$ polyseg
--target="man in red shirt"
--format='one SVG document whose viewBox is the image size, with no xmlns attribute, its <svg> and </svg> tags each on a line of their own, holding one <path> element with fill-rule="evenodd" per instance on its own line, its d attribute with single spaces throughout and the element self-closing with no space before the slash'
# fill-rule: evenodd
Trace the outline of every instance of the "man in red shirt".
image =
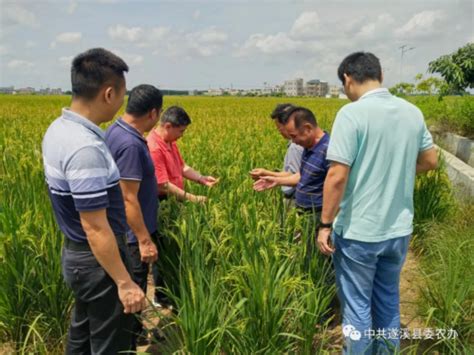
<svg viewBox="0 0 474 355">
<path fill-rule="evenodd" d="M 180 154 L 176 141 L 182 137 L 187 127 L 192 122 L 183 108 L 172 106 L 165 111 L 161 116 L 159 125 L 148 134 L 147 141 L 150 153 L 155 169 L 155 173 L 158 185 L 158 190 L 159 198 L 163 199 L 170 195 L 174 195 L 181 200 L 201 203 L 206 201 L 206 197 L 192 194 L 184 190 L 184 178 L 194 181 L 206 186 L 211 187 L 217 183 L 219 180 L 211 176 L 204 176 L 192 168 L 186 165 Z M 159 307 L 164 307 L 171 308 L 171 304 L 168 298 L 160 288 L 165 286 L 164 281 L 155 262 L 152 269 L 155 286 L 154 306 Z M 157 242 L 161 251 L 165 248 L 162 237 L 159 236 Z"/>
<path fill-rule="evenodd" d="M 192 122 L 184 109 L 176 106 L 172 106 L 165 111 L 161 117 L 159 126 L 150 133 L 147 138 L 148 145 L 155 168 L 155 172 L 158 185 L 158 193 L 161 199 L 172 194 L 181 200 L 187 200 L 193 202 L 205 202 L 207 197 L 190 194 L 184 188 L 184 178 L 201 184 L 210 187 L 214 186 L 219 180 L 211 176 L 204 176 L 186 164 L 182 158 L 177 145 L 176 141 L 182 137 L 187 127 Z"/>
</svg>

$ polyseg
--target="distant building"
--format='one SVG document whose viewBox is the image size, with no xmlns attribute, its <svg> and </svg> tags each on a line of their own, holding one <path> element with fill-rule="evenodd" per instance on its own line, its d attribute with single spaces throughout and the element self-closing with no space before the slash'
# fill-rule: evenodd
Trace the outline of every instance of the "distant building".
<svg viewBox="0 0 474 355">
<path fill-rule="evenodd" d="M 54 89 L 48 88 L 44 88 L 46 89 L 41 89 L 37 91 L 38 94 L 43 95 L 62 95 L 63 93 L 61 88 L 52 88 Z"/>
<path fill-rule="evenodd" d="M 189 96 L 196 96 L 197 95 L 197 91 L 195 90 L 189 90 L 188 93 Z"/>
<path fill-rule="evenodd" d="M 337 86 L 331 86 L 329 90 L 329 93 L 331 97 L 335 97 L 335 98 L 339 97 L 339 96 L 342 92 L 342 91 L 341 87 Z"/>
<path fill-rule="evenodd" d="M 26 88 L 21 88 L 16 90 L 17 94 L 33 94 L 35 93 L 35 89 L 32 87 L 24 87 Z"/>
<path fill-rule="evenodd" d="M 304 95 L 304 91 L 303 80 L 302 78 L 298 78 L 293 80 L 288 80 L 284 82 L 284 91 L 285 95 L 290 96 L 300 96 Z"/>
<path fill-rule="evenodd" d="M 206 94 L 208 96 L 222 96 L 224 94 L 224 90 L 219 88 L 220 89 L 209 89 Z"/>
<path fill-rule="evenodd" d="M 329 86 L 327 82 L 325 82 L 315 79 L 317 80 L 311 80 L 307 82 L 304 89 L 305 93 L 306 96 L 310 96 L 325 97 L 329 91 Z"/>
<path fill-rule="evenodd" d="M 14 91 L 14 86 L 11 86 L 7 87 L 0 87 L 0 94 L 12 94 Z"/>
<path fill-rule="evenodd" d="M 274 88 L 274 93 L 279 94 L 285 93 L 284 92 L 284 85 L 276 85 Z"/>
<path fill-rule="evenodd" d="M 269 86 L 265 86 L 262 91 L 262 95 L 267 95 L 267 96 L 272 94 L 274 89 L 274 88 Z"/>
</svg>

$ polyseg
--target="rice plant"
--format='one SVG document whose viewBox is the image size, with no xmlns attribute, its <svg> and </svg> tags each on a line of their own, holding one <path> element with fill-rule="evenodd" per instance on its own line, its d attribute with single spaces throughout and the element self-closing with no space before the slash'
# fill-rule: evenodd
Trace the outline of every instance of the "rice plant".
<svg viewBox="0 0 474 355">
<path fill-rule="evenodd" d="M 166 340 L 160 347 L 164 353 L 225 354 L 266 354 L 285 353 L 308 354 L 328 352 L 333 348 L 328 332 L 335 315 L 333 306 L 335 294 L 331 261 L 314 250 L 314 230 L 303 217 L 285 210 L 279 190 L 254 193 L 248 172 L 259 165 L 280 169 L 287 144 L 275 129 L 268 115 L 277 103 L 287 101 L 308 107 L 314 111 L 320 125 L 329 132 L 336 113 L 347 101 L 335 99 L 226 98 L 165 97 L 165 106 L 179 104 L 187 110 L 193 122 L 179 144 L 186 162 L 204 173 L 220 177 L 220 183 L 211 190 L 195 184 L 187 184 L 186 189 L 193 193 L 207 195 L 210 201 L 202 206 L 178 203 L 171 199 L 162 203 L 159 219 L 160 232 L 163 236 L 158 265 L 165 281 L 165 291 L 173 300 L 177 310 L 171 317 L 161 319 Z M 47 127 L 60 113 L 60 108 L 69 104 L 69 97 L 0 96 L 0 153 L 0 337 L 0 341 L 19 353 L 61 353 L 68 324 L 72 296 L 61 277 L 60 256 L 63 237 L 55 223 L 44 183 L 41 158 L 41 139 Z M 438 344 L 443 349 L 466 349 L 472 335 L 467 320 L 472 320 L 472 290 L 467 290 L 467 251 L 472 249 L 472 244 L 461 242 L 448 247 L 437 242 L 446 234 L 436 234 L 433 241 L 423 240 L 420 245 L 439 263 L 439 267 L 427 266 L 427 270 L 441 270 L 425 276 L 431 282 L 425 297 L 432 310 L 426 313 L 431 322 L 459 327 L 462 335 L 459 342 Z M 428 236 L 432 222 L 452 218 L 454 207 L 445 173 L 440 170 L 417 179 L 415 201 L 417 232 L 424 225 Z M 460 240 L 468 240 L 469 233 L 461 228 Z M 422 109 L 429 113 L 430 103 L 422 101 Z M 436 106 L 436 116 L 449 104 Z M 301 242 L 293 240 L 297 231 L 301 231 Z M 459 234 L 456 227 L 451 234 Z"/>
</svg>

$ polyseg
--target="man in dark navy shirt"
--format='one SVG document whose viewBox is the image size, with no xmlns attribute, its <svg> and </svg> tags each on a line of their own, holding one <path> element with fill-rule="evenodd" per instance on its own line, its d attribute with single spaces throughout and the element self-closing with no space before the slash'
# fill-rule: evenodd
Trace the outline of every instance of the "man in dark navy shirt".
<svg viewBox="0 0 474 355">
<path fill-rule="evenodd" d="M 113 354 L 130 350 L 133 317 L 130 313 L 138 312 L 146 305 L 144 293 L 130 276 L 130 260 L 125 243 L 126 223 L 124 204 L 119 182 L 119 171 L 104 141 L 104 134 L 99 125 L 112 119 L 122 105 L 125 92 L 124 72 L 128 72 L 128 67 L 124 61 L 109 51 L 99 48 L 95 48 L 78 55 L 72 61 L 71 76 L 73 97 L 70 109 L 63 109 L 62 115 L 50 125 L 44 137 L 42 146 L 44 167 L 48 190 L 57 223 L 65 236 L 62 257 L 63 274 L 66 282 L 73 292 L 75 300 L 66 347 L 66 354 Z"/>
<path fill-rule="evenodd" d="M 275 176 L 263 176 L 254 185 L 254 190 L 261 191 L 278 186 L 296 186 L 295 198 L 297 207 L 299 211 L 319 213 L 322 207 L 322 195 L 324 182 L 329 168 L 329 163 L 326 158 L 326 154 L 329 141 L 329 134 L 322 130 L 318 125 L 315 116 L 309 109 L 302 107 L 294 107 L 288 112 L 284 126 L 287 133 L 295 144 L 301 145 L 304 149 L 300 169 L 297 173 L 284 172 L 276 173 Z"/>
<path fill-rule="evenodd" d="M 329 140 L 329 134 L 323 131 L 318 125 L 315 116 L 309 109 L 302 107 L 294 107 L 288 112 L 284 128 L 294 143 L 298 144 L 304 148 L 300 169 L 298 173 L 293 174 L 286 172 L 276 173 L 280 176 L 269 176 L 261 177 L 254 185 L 255 191 L 261 191 L 278 186 L 296 186 L 295 198 L 296 206 L 298 213 L 304 217 L 304 231 L 303 235 L 306 239 L 306 245 L 305 268 L 310 264 L 314 248 L 314 241 L 313 237 L 318 229 L 323 201 L 323 189 L 324 183 L 329 167 L 329 163 L 326 156 Z M 298 232 L 295 236 L 295 240 L 299 240 L 302 234 Z"/>
<path fill-rule="evenodd" d="M 147 286 L 148 264 L 156 261 L 158 254 L 157 248 L 153 242 L 151 236 L 157 233 L 158 193 L 158 189 L 153 162 L 150 155 L 146 140 L 143 135 L 154 127 L 160 118 L 163 100 L 162 93 L 156 88 L 150 85 L 139 85 L 130 92 L 125 114 L 107 129 L 106 136 L 106 141 L 120 172 L 120 184 L 124 198 L 128 227 L 127 234 L 129 249 L 131 254 L 134 279 L 146 293 Z M 140 346 L 145 342 L 146 338 L 142 323 L 137 319 L 134 328 L 133 344 L 135 348 L 137 340 Z"/>
</svg>

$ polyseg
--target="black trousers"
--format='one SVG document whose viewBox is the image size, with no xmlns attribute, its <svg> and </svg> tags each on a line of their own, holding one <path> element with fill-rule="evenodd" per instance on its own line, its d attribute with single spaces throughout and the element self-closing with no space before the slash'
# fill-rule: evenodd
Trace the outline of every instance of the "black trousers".
<svg viewBox="0 0 474 355">
<path fill-rule="evenodd" d="M 118 352 L 131 350 L 131 332 L 134 319 L 133 314 L 125 314 L 118 296 L 117 286 L 100 265 L 91 250 L 72 250 L 65 247 L 62 252 L 62 261 L 63 275 L 67 284 L 73 291 L 75 302 L 72 314 L 67 343 L 66 354 L 117 354 Z M 119 249 L 123 261 L 130 272 L 130 260 L 126 248 L 122 245 Z"/>
<path fill-rule="evenodd" d="M 142 263 L 138 243 L 128 244 L 128 247 L 131 258 L 131 263 L 133 274 L 132 276 L 135 283 L 143 290 L 146 296 L 147 288 L 147 282 L 148 272 L 149 268 L 147 263 Z M 143 325 L 140 316 L 141 312 L 136 313 L 135 319 L 132 328 L 132 346 L 134 350 L 136 347 L 136 341 L 138 336 L 142 333 L 143 329 Z"/>
<path fill-rule="evenodd" d="M 165 303 L 170 303 L 167 295 L 160 289 L 165 287 L 165 285 L 163 277 L 159 270 L 157 262 L 152 264 L 152 272 L 154 283 L 155 288 L 154 297 L 154 302 Z M 152 239 L 155 243 L 159 251 L 164 250 L 165 245 L 164 247 L 163 238 L 156 232 L 151 235 Z"/>
</svg>

